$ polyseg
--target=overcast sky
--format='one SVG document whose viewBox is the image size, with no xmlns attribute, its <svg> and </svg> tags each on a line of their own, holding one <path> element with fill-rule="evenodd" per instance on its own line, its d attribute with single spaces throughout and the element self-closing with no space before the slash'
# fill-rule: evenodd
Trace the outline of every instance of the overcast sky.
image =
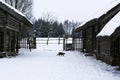
<svg viewBox="0 0 120 80">
<path fill-rule="evenodd" d="M 54 16 L 56 16 L 56 17 L 58 21 L 63 21 L 67 19 L 70 20 L 79 21 L 83 21 L 90 17 L 98 12 L 102 9 L 106 7 L 106 6 L 110 4 L 114 1 L 116 0 L 32 0 L 34 1 L 33 12 L 33 13 L 36 18 L 39 18 L 43 16 L 43 14 L 50 13 Z"/>
</svg>

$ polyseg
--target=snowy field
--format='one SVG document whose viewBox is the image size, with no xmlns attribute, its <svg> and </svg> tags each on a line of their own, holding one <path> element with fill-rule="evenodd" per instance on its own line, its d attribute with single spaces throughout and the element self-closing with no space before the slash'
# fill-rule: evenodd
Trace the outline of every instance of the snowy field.
<svg viewBox="0 0 120 80">
<path fill-rule="evenodd" d="M 100 61 L 95 60 L 95 58 L 93 57 L 85 57 L 82 53 L 74 51 L 68 51 L 64 53 L 66 53 L 65 56 L 56 56 L 59 51 L 62 51 L 62 45 L 54 44 L 47 45 L 43 44 L 39 44 L 38 46 L 37 44 L 37 49 L 32 50 L 32 52 L 28 51 L 30 50 L 21 49 L 18 56 L 16 57 L 8 58 L 4 58 L 0 59 L 0 80 L 120 80 L 120 72 L 115 70 L 118 67 L 112 67 Z"/>
</svg>

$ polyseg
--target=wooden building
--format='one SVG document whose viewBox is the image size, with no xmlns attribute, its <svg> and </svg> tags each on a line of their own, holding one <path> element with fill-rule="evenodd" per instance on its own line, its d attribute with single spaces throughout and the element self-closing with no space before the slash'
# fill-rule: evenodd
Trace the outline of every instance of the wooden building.
<svg viewBox="0 0 120 80">
<path fill-rule="evenodd" d="M 119 65 L 120 67 L 120 28 L 119 26 L 111 36 L 111 48 L 110 46 L 111 50 L 111 51 L 110 55 L 112 56 L 113 62 L 112 60 L 112 65 Z"/>
<path fill-rule="evenodd" d="M 6 3 L 2 1 L 0 1 L 0 56 L 12 55 L 16 55 L 18 51 L 19 47 L 19 43 L 20 39 L 24 38 L 25 37 L 26 37 L 29 32 L 30 28 L 32 27 L 32 23 L 19 11 L 14 8 Z"/>
<path fill-rule="evenodd" d="M 91 53 L 96 55 L 98 59 L 100 59 L 110 64 L 118 64 L 118 61 L 120 57 L 116 59 L 116 57 L 114 58 L 112 57 L 115 56 L 117 53 L 118 55 L 118 50 L 119 52 L 118 48 L 117 49 L 116 51 L 116 46 L 117 48 L 118 46 L 119 47 L 117 43 L 119 43 L 118 36 L 119 35 L 117 30 L 117 32 L 113 32 L 115 33 L 111 35 L 113 36 L 98 36 L 98 35 L 103 29 L 109 21 L 117 15 L 120 10 L 120 3 L 116 3 L 113 7 L 112 5 L 110 9 L 107 9 L 109 10 L 105 12 L 99 17 L 91 19 L 82 24 L 77 28 L 76 29 L 76 33 L 81 32 L 82 32 L 83 47 L 82 51 L 84 51 L 88 53 Z M 110 28 L 111 27 L 107 28 L 110 29 Z M 114 40 L 118 39 L 117 40 L 117 41 Z M 111 56 L 112 54 L 113 56 Z M 111 46 L 112 45 L 114 46 Z M 103 55 L 104 54 L 106 55 Z"/>
<path fill-rule="evenodd" d="M 96 45 L 97 41 L 96 43 L 96 37 L 97 35 L 102 29 L 106 24 L 108 21 L 109 23 L 109 19 L 110 21 L 112 17 L 113 18 L 117 13 L 120 9 L 120 4 L 117 4 L 117 5 L 105 13 L 103 13 L 100 17 L 96 18 L 94 18 L 82 24 L 76 29 L 76 33 L 81 32 L 82 32 L 83 40 L 83 49 L 85 49 L 85 51 L 91 53 L 95 53 L 96 51 Z"/>
<path fill-rule="evenodd" d="M 83 49 L 81 50 L 89 53 L 92 53 L 94 50 L 96 38 L 95 39 L 96 35 L 96 31 L 95 33 L 96 29 L 95 31 L 96 27 L 97 19 L 94 19 L 88 22 L 82 26 L 76 29 L 77 32 L 81 32 L 82 34 L 82 38 L 81 38 L 83 42 L 83 48 L 82 46 Z M 94 40 L 93 41 L 93 39 L 94 39 Z"/>
<path fill-rule="evenodd" d="M 120 45 L 119 40 L 120 36 L 119 31 L 120 33 L 120 26 L 119 28 L 120 24 L 120 19 L 119 21 L 120 17 L 120 12 L 118 12 L 104 27 L 100 32 L 97 37 L 98 47 L 97 46 L 98 51 L 96 57 L 97 55 L 97 58 L 102 60 L 110 64 L 115 65 L 120 65 L 120 61 L 119 63 L 120 59 L 120 51 L 119 53 L 120 47 L 119 47 Z"/>
</svg>

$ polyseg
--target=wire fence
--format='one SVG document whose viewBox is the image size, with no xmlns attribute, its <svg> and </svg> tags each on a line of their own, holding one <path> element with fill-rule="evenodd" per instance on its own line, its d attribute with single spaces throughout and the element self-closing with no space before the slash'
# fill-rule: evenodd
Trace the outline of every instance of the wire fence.
<svg viewBox="0 0 120 80">
<path fill-rule="evenodd" d="M 32 37 L 29 38 L 27 37 L 22 39 L 19 41 L 19 47 L 21 48 L 32 49 L 30 48 L 35 49 L 36 47 L 36 38 Z"/>
<path fill-rule="evenodd" d="M 74 49 L 77 50 L 82 50 L 83 48 L 83 42 L 82 38 L 75 38 L 74 41 Z"/>
</svg>

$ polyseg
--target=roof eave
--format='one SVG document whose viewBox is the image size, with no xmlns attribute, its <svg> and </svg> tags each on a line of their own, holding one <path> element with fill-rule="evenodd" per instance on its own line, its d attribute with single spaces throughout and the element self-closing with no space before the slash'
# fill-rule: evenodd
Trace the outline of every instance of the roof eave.
<svg viewBox="0 0 120 80">
<path fill-rule="evenodd" d="M 97 23 L 97 19 L 95 19 L 97 18 L 93 19 L 84 24 L 84 25 L 77 28 L 76 28 L 75 32 L 78 32 L 91 26 L 95 25 Z"/>
</svg>

